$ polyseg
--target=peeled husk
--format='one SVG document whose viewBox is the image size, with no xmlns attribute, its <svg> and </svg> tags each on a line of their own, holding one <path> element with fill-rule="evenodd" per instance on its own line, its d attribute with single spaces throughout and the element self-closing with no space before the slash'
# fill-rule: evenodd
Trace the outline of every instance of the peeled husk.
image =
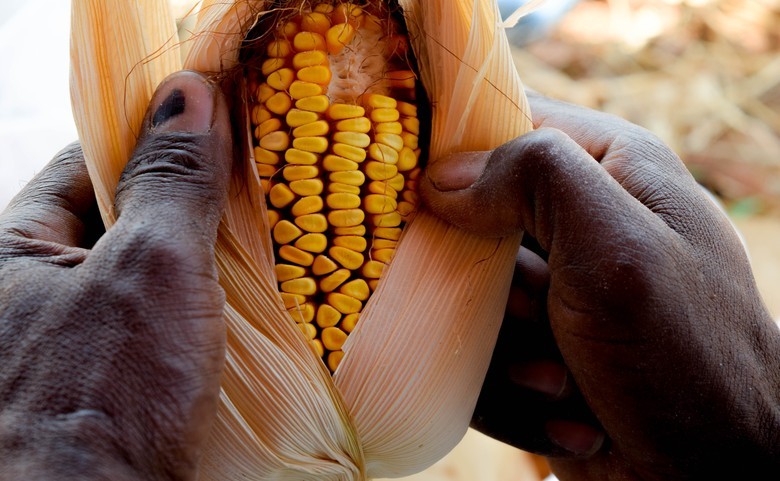
<svg viewBox="0 0 780 481">
<path fill-rule="evenodd" d="M 520 235 L 489 239 L 466 234 L 421 210 L 407 226 L 392 262 L 344 347 L 345 356 L 333 377 L 308 345 L 283 306 L 277 291 L 263 195 L 252 160 L 246 158 L 243 166 L 235 168 L 229 204 L 219 230 L 216 251 L 220 281 L 228 296 L 224 317 L 229 335 L 218 415 L 201 467 L 201 479 L 357 480 L 376 477 L 398 477 L 421 471 L 446 454 L 464 436 L 487 368 L 503 314 Z M 73 0 L 72 91 L 74 114 L 106 227 L 114 223 L 113 192 L 138 135 L 143 115 L 155 88 L 164 77 L 182 67 L 216 75 L 235 67 L 241 42 L 262 11 L 264 1 L 204 1 L 182 63 L 175 27 L 164 1 Z M 531 129 L 528 111 L 494 2 L 471 0 L 400 0 L 424 85 L 432 107 L 430 157 L 435 159 L 449 152 L 490 149 Z"/>
</svg>

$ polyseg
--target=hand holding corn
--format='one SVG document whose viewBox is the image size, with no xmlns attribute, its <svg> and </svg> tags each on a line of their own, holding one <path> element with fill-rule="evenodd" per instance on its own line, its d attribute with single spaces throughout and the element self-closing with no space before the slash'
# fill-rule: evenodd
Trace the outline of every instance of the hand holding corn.
<svg viewBox="0 0 780 481">
<path fill-rule="evenodd" d="M 63 151 L 15 198 L 0 218 L 0 480 L 136 480 L 193 479 L 202 444 L 214 419 L 225 348 L 223 317 L 224 295 L 216 280 L 213 248 L 232 162 L 230 132 L 224 100 L 201 76 L 186 72 L 162 84 L 145 119 L 143 134 L 119 184 L 115 205 L 119 220 L 108 233 L 104 233 L 80 147 L 75 145 Z"/>
<path fill-rule="evenodd" d="M 472 425 L 490 435 L 524 449 L 551 456 L 553 469 L 561 480 L 605 480 L 758 479 L 780 468 L 780 334 L 759 296 L 744 249 L 727 219 L 702 191 L 677 157 L 652 134 L 617 118 L 530 95 L 536 130 L 489 153 L 453 156 L 428 172 L 420 192 L 433 211 L 462 227 L 484 233 L 500 234 L 510 229 L 526 229 L 528 247 L 520 250 L 505 320 Z"/>
</svg>

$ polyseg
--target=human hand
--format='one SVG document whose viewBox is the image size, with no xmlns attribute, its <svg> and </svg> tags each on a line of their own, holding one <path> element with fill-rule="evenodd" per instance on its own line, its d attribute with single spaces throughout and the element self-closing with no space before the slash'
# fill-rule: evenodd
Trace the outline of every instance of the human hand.
<svg viewBox="0 0 780 481">
<path fill-rule="evenodd" d="M 524 449 L 549 456 L 559 479 L 606 480 L 746 479 L 751 473 L 776 472 L 780 465 L 780 333 L 760 299 L 745 252 L 729 221 L 694 181 L 676 155 L 647 131 L 615 117 L 530 95 L 536 130 L 488 153 L 458 154 L 432 164 L 421 184 L 421 194 L 434 213 L 455 224 L 478 233 L 500 235 L 523 229 L 530 236 L 518 255 L 514 281 L 501 334 L 473 420 L 473 426 L 494 437 Z"/>
<path fill-rule="evenodd" d="M 119 221 L 103 235 L 92 187 L 78 145 L 65 149 L 16 196 L 0 218 L 0 479 L 5 480 L 175 480 L 194 480 L 201 447 L 215 415 L 224 356 L 225 333 L 221 317 L 225 296 L 217 282 L 213 247 L 224 206 L 232 160 L 232 145 L 227 106 L 220 92 L 200 75 L 188 71 L 171 76 L 159 88 L 150 105 L 139 142 L 118 184 L 115 206 Z"/>
</svg>

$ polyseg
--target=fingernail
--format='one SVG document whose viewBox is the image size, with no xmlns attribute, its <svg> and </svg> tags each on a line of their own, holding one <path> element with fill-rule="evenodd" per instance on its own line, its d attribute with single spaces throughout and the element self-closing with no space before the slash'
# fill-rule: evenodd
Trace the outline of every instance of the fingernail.
<svg viewBox="0 0 780 481">
<path fill-rule="evenodd" d="M 196 133 L 207 132 L 211 127 L 213 122 L 215 97 L 214 88 L 205 77 L 197 73 L 184 71 L 173 74 L 163 81 L 154 95 L 150 104 L 153 113 L 150 124 L 151 129 L 156 132 L 187 132 Z"/>
<path fill-rule="evenodd" d="M 481 175 L 484 170 L 491 152 L 464 152 L 448 155 L 439 159 L 427 167 L 426 174 L 438 191 L 451 191 L 465 189 L 472 185 Z"/>
<path fill-rule="evenodd" d="M 545 428 L 548 436 L 551 441 L 560 447 L 576 455 L 585 457 L 595 454 L 601 447 L 605 438 L 604 432 L 589 425 L 573 421 L 557 420 L 553 420 L 546 423 Z"/>
<path fill-rule="evenodd" d="M 509 376 L 511 381 L 517 385 L 539 392 L 553 398 L 558 398 L 562 396 L 566 390 L 568 377 L 567 371 L 565 367 L 559 363 L 551 361 L 539 361 L 512 365 L 509 368 Z"/>
</svg>

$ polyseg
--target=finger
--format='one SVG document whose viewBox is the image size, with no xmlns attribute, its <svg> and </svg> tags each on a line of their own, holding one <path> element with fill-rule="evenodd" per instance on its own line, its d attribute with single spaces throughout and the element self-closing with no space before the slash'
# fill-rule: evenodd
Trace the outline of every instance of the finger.
<svg viewBox="0 0 780 481">
<path fill-rule="evenodd" d="M 739 240 L 729 220 L 722 210 L 712 203 L 706 193 L 697 186 L 696 182 L 677 155 L 652 133 L 619 117 L 570 104 L 529 92 L 528 96 L 535 128 L 554 128 L 562 131 L 602 164 L 604 168 L 625 190 L 658 216 L 668 225 L 702 253 L 720 251 L 719 245 L 726 243 L 730 246 L 738 245 Z"/>
<path fill-rule="evenodd" d="M 177 251 L 174 257 L 192 265 L 192 269 L 210 268 L 218 224 L 224 210 L 228 181 L 233 160 L 233 147 L 228 108 L 224 97 L 217 87 L 200 74 L 184 71 L 172 75 L 162 83 L 153 97 L 143 125 L 143 130 L 135 150 L 120 179 L 116 195 L 117 223 L 109 232 L 105 244 L 116 250 L 117 245 L 128 247 L 130 253 L 160 247 Z"/>
<path fill-rule="evenodd" d="M 59 152 L 48 165 L 27 184 L 14 198 L 0 217 L 0 231 L 5 234 L 36 242 L 24 242 L 28 249 L 56 251 L 59 246 L 86 247 L 95 236 L 94 231 L 101 230 L 94 193 L 87 171 L 80 146 L 75 142 Z"/>
</svg>

